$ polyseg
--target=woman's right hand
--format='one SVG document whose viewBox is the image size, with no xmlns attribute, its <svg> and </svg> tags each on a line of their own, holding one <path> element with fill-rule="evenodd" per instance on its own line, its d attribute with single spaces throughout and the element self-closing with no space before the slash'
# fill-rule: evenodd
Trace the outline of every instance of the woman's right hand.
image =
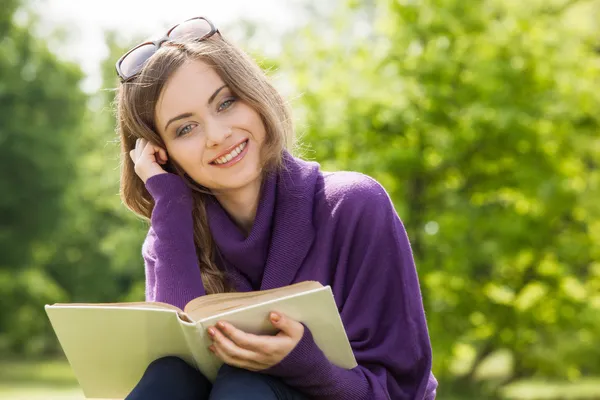
<svg viewBox="0 0 600 400">
<path fill-rule="evenodd" d="M 158 146 L 152 144 L 146 140 L 141 138 L 137 138 L 135 149 L 131 150 L 129 154 L 134 164 L 134 169 L 136 173 L 145 184 L 150 177 L 160 174 L 169 173 L 160 166 L 165 164 L 168 160 L 166 150 Z"/>
</svg>

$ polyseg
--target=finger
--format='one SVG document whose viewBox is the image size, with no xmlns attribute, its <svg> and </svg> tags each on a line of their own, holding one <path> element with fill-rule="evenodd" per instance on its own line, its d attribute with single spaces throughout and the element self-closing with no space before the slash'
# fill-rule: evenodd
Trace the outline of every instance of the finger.
<svg viewBox="0 0 600 400">
<path fill-rule="evenodd" d="M 154 162 L 158 162 L 161 158 L 157 157 L 157 152 L 160 157 L 160 152 L 161 148 L 149 142 L 145 142 L 145 145 L 142 152 L 142 156 L 146 157 L 150 160 Z"/>
<path fill-rule="evenodd" d="M 162 148 L 158 146 L 155 146 L 155 155 L 154 153 L 157 162 L 162 165 L 164 165 L 165 164 L 167 160 L 166 151 Z"/>
<path fill-rule="evenodd" d="M 136 163 L 138 159 L 139 160 L 142 150 L 142 143 L 143 139 L 142 138 L 138 138 L 136 141 L 135 152 L 135 157 Z"/>
<path fill-rule="evenodd" d="M 299 322 L 287 317 L 280 313 L 272 312 L 270 315 L 270 320 L 274 327 L 275 327 L 288 336 L 296 339 L 302 337 L 304 333 L 304 326 Z"/>
<path fill-rule="evenodd" d="M 225 363 L 232 366 L 252 371 L 258 371 L 265 368 L 259 367 L 248 361 L 237 359 L 232 357 L 226 353 L 220 348 L 214 344 L 209 347 L 210 351 L 214 354 Z"/>
<path fill-rule="evenodd" d="M 257 356 L 254 352 L 240 347 L 228 338 L 217 328 L 213 327 L 211 332 L 209 329 L 209 335 L 212 331 L 212 338 L 214 347 L 222 354 L 230 360 L 236 360 L 239 362 L 247 362 L 255 360 Z"/>
<path fill-rule="evenodd" d="M 168 161 L 168 157 L 165 149 L 159 147 L 159 155 L 162 162 L 165 163 Z"/>
<path fill-rule="evenodd" d="M 269 346 L 268 345 L 265 340 L 265 337 L 247 333 L 237 328 L 231 324 L 226 322 L 221 321 L 216 326 L 234 343 L 239 347 L 255 352 L 259 352 Z"/>
<path fill-rule="evenodd" d="M 230 341 L 222 334 L 217 333 L 214 337 L 213 343 L 210 347 L 211 351 L 226 363 L 237 367 L 246 369 L 248 370 L 257 371 L 265 369 L 268 366 L 263 362 L 259 361 L 259 356 L 247 350 L 237 347 L 234 343 Z"/>
<path fill-rule="evenodd" d="M 130 157 L 134 164 L 135 164 L 135 149 L 132 149 L 129 153 Z"/>
<path fill-rule="evenodd" d="M 144 141 L 141 143 L 141 152 L 140 156 L 153 162 L 157 160 L 156 159 L 154 155 L 155 151 L 152 144 L 150 142 Z"/>
</svg>

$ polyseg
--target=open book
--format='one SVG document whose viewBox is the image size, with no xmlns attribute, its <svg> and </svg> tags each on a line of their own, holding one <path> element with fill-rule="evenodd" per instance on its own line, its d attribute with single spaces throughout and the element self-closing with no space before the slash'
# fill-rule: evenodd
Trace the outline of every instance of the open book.
<svg viewBox="0 0 600 400">
<path fill-rule="evenodd" d="M 268 319 L 270 311 L 276 311 L 303 323 L 310 329 L 316 343 L 332 363 L 340 367 L 350 369 L 357 365 L 329 286 L 322 286 L 319 282 L 307 281 L 276 289 L 252 292 L 215 294 L 203 296 L 190 301 L 183 310 L 164 303 L 64 304 L 45 305 L 45 309 L 61 345 L 86 398 L 124 398 L 140 380 L 146 368 L 153 360 L 169 355 L 178 356 L 197 368 L 210 380 L 214 380 L 222 362 L 207 349 L 211 343 L 206 329 L 222 319 L 247 332 L 257 334 L 275 334 L 276 330 Z"/>
</svg>

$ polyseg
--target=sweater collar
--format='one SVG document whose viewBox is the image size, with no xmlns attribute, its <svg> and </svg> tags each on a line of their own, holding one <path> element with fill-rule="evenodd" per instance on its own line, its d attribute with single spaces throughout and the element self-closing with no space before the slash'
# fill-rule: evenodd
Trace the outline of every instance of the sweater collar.
<svg viewBox="0 0 600 400">
<path fill-rule="evenodd" d="M 261 288 L 263 290 L 284 286 L 292 283 L 311 247 L 315 236 L 313 221 L 313 205 L 319 175 L 319 165 L 314 162 L 308 162 L 295 158 L 285 151 L 283 169 L 279 172 L 277 182 L 277 200 L 275 209 L 273 231 L 269 254 L 263 277 Z"/>
<path fill-rule="evenodd" d="M 292 156 L 286 151 L 283 155 L 283 169 L 266 176 L 263 186 L 255 220 L 249 235 L 246 237 L 214 198 L 207 202 L 207 212 L 209 225 L 218 248 L 225 260 L 236 268 L 229 271 L 237 287 L 251 291 L 236 274 L 241 273 L 257 286 L 257 281 L 261 279 L 260 290 L 284 286 L 292 283 L 314 240 L 314 231 L 312 215 L 315 191 L 319 174 L 319 167 L 317 163 L 303 161 Z"/>
<path fill-rule="evenodd" d="M 271 234 L 276 195 L 276 177 L 273 173 L 265 177 L 263 182 L 254 222 L 247 237 L 242 229 L 238 227 L 234 221 L 216 199 L 213 196 L 207 204 L 207 212 L 210 229 L 222 257 L 229 268 L 233 268 L 244 275 L 251 283 L 252 287 L 259 288 L 268 253 Z"/>
</svg>

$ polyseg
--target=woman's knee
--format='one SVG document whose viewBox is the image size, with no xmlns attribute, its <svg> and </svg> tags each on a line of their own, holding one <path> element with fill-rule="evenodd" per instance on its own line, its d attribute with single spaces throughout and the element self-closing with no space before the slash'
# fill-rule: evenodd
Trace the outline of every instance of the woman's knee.
<svg viewBox="0 0 600 400">
<path fill-rule="evenodd" d="M 277 400 L 277 396 L 270 381 L 271 378 L 262 374 L 234 367 L 224 364 L 219 370 L 215 383 L 214 383 L 210 398 L 212 400 L 233 400 L 242 399 L 253 400 L 251 399 Z"/>
<path fill-rule="evenodd" d="M 219 368 L 217 379 L 238 380 L 251 380 L 260 379 L 261 375 L 257 373 L 248 370 L 235 367 L 225 364 L 224 364 Z"/>
<path fill-rule="evenodd" d="M 192 373 L 193 373 L 193 368 L 186 363 L 183 359 L 173 356 L 169 356 L 167 357 L 159 358 L 148 365 L 145 375 L 149 375 L 153 377 L 159 377 L 162 379 L 176 379 L 185 377 Z"/>
<path fill-rule="evenodd" d="M 210 389 L 210 383 L 201 373 L 181 359 L 173 356 L 170 356 L 158 359 L 149 364 L 145 372 L 140 381 L 127 398 L 132 400 L 143 399 L 161 399 L 165 398 L 178 399 L 200 399 L 208 397 Z"/>
<path fill-rule="evenodd" d="M 224 364 L 219 371 L 211 393 L 210 400 L 237 400 L 241 399 L 248 400 L 280 400 L 284 399 L 291 400 L 306 400 L 306 397 L 280 380 L 271 376 L 260 373 L 234 367 Z"/>
<path fill-rule="evenodd" d="M 157 370 L 166 372 L 170 370 L 177 370 L 181 371 L 190 367 L 184 360 L 178 357 L 174 356 L 167 356 L 155 360 L 149 364 L 148 369 Z"/>
</svg>

